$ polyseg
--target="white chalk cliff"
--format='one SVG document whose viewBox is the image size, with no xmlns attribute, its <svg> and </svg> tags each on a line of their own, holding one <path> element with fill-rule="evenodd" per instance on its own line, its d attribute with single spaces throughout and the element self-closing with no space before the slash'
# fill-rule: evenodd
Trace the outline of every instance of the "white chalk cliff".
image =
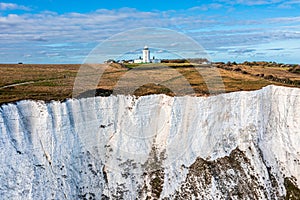
<svg viewBox="0 0 300 200">
<path fill-rule="evenodd" d="M 300 173 L 300 89 L 274 86 L 268 86 L 260 90 L 248 92 L 237 92 L 208 97 L 171 97 L 163 95 L 153 95 L 140 97 L 124 96 L 97 97 L 77 100 L 71 99 L 64 102 L 54 102 L 47 103 L 27 100 L 9 104 L 3 104 L 0 109 L 0 199 L 207 199 L 284 199 L 288 194 L 291 199 L 299 196 Z"/>
</svg>

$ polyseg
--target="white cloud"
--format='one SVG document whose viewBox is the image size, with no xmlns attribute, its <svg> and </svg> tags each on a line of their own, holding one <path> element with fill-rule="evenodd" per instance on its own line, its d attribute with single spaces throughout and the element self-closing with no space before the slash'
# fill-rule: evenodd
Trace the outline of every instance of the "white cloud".
<svg viewBox="0 0 300 200">
<path fill-rule="evenodd" d="M 9 10 L 22 10 L 26 11 L 30 10 L 30 8 L 22 5 L 20 5 L 13 3 L 8 3 L 0 2 L 0 10 L 4 10 L 2 11 Z"/>
<path fill-rule="evenodd" d="M 118 10 L 97 10 L 96 12 L 88 13 L 75 13 L 59 14 L 50 12 L 46 12 L 35 14 L 21 14 L 23 15 L 10 14 L 6 16 L 0 16 L 0 27 L 1 31 L 0 36 L 0 40 L 6 40 L 7 42 L 16 41 L 20 42 L 25 40 L 30 41 L 34 41 L 60 43 L 64 41 L 79 42 L 98 42 L 116 33 L 135 28 L 148 27 L 180 28 L 198 27 L 210 26 L 217 23 L 217 21 L 210 19 L 199 18 L 198 16 L 188 16 L 183 13 L 178 13 L 142 12 L 132 9 L 127 9 L 125 13 L 124 9 Z"/>
<path fill-rule="evenodd" d="M 258 20 L 242 20 L 216 16 L 202 16 L 200 8 L 194 8 L 193 14 L 187 11 L 164 11 L 142 12 L 134 9 L 126 8 L 118 10 L 107 10 L 103 9 L 88 13 L 72 13 L 60 14 L 48 11 L 35 14 L 9 14 L 5 16 L 0 16 L 0 52 L 5 52 L 12 55 L 5 57 L 11 59 L 15 55 L 20 55 L 20 57 L 27 53 L 31 55 L 30 59 L 40 62 L 50 59 L 49 62 L 81 62 L 86 55 L 100 42 L 115 34 L 136 28 L 147 27 L 155 27 L 168 28 L 185 33 L 192 37 L 207 49 L 221 52 L 219 47 L 234 46 L 240 51 L 239 45 L 249 46 L 264 43 L 271 43 L 275 41 L 281 41 L 289 39 L 300 39 L 300 17 L 284 17 L 270 18 Z M 125 37 L 123 43 L 130 43 Z M 179 42 L 174 38 L 174 46 Z M 0 57 L 0 62 L 3 62 L 4 57 Z M 252 53 L 250 52 L 238 51 L 241 53 Z M 217 4 L 213 8 L 218 9 Z"/>
<path fill-rule="evenodd" d="M 220 2 L 225 3 L 231 5 L 235 5 L 237 4 L 250 6 L 261 5 L 265 5 L 276 4 L 284 2 L 283 0 L 234 0 L 236 1 L 228 0 L 217 0 L 217 2 Z"/>
<path fill-rule="evenodd" d="M 289 23 L 287 24 L 299 23 L 300 21 L 300 16 L 295 16 L 297 17 L 279 17 L 266 19 L 266 22 L 273 23 Z"/>
<path fill-rule="evenodd" d="M 24 54 L 23 57 L 26 58 L 32 57 L 32 55 L 28 54 Z"/>
<path fill-rule="evenodd" d="M 293 0 L 289 1 L 285 1 L 279 5 L 277 6 L 280 8 L 292 8 L 296 6 L 296 5 L 300 5 L 300 0 Z"/>
<path fill-rule="evenodd" d="M 223 7 L 223 5 L 218 3 L 214 3 L 210 4 L 206 4 L 199 6 L 194 7 L 188 10 L 193 11 L 198 11 L 196 10 L 205 11 L 215 9 L 219 9 Z"/>
</svg>

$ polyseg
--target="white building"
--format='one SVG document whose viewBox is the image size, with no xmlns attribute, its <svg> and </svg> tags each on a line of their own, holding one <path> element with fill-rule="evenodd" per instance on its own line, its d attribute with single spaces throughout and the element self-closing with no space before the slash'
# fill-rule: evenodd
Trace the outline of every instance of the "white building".
<svg viewBox="0 0 300 200">
<path fill-rule="evenodd" d="M 139 64 L 143 62 L 143 60 L 141 59 L 135 59 L 134 62 L 135 63 Z"/>
<path fill-rule="evenodd" d="M 150 52 L 148 46 L 145 46 L 143 50 L 143 63 L 150 63 L 151 62 L 150 57 Z"/>
<path fill-rule="evenodd" d="M 155 59 L 154 56 L 152 60 L 150 57 L 150 51 L 148 47 L 149 46 L 145 46 L 143 50 L 142 51 L 143 55 L 141 60 L 141 57 L 140 59 L 136 59 L 135 58 L 134 63 L 159 63 L 162 61 L 159 59 Z"/>
<path fill-rule="evenodd" d="M 153 58 L 152 60 L 151 58 L 151 63 L 161 63 L 161 61 L 162 60 Z"/>
</svg>

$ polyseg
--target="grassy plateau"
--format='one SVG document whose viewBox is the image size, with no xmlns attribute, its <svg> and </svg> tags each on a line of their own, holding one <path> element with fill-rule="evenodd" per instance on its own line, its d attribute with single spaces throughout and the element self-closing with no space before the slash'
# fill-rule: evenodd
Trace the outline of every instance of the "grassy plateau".
<svg viewBox="0 0 300 200">
<path fill-rule="evenodd" d="M 132 64 L 119 64 L 115 63 L 107 65 L 99 64 L 94 64 L 93 69 L 101 68 L 105 67 L 104 73 L 99 77 L 97 84 L 97 95 L 103 96 L 107 96 L 111 94 L 132 94 L 137 96 L 162 93 L 173 96 L 190 94 L 196 96 L 206 96 L 223 92 L 220 88 L 223 88 L 227 92 L 256 90 L 271 84 L 295 87 L 300 87 L 300 69 L 298 65 L 287 65 L 270 62 L 245 62 L 240 64 L 234 63 L 214 63 L 211 65 L 206 65 L 190 63 L 176 63 L 144 64 L 140 65 Z M 76 77 L 86 76 L 84 78 L 100 76 L 97 74 L 78 74 L 80 67 L 86 67 L 79 64 L 0 64 L 0 104 L 26 99 L 43 100 L 47 101 L 54 100 L 64 101 L 67 98 L 72 98 L 73 88 Z M 186 92 L 192 88 L 193 92 Z"/>
</svg>

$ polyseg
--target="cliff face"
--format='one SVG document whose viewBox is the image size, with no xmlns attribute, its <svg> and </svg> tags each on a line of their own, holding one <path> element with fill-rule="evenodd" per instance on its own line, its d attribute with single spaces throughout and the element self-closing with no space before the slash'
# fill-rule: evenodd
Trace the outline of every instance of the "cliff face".
<svg viewBox="0 0 300 200">
<path fill-rule="evenodd" d="M 123 96 L 100 97 L 77 100 L 69 100 L 63 103 L 57 102 L 48 103 L 29 101 L 21 101 L 14 104 L 1 105 L 0 111 L 0 196 L 4 199 L 120 199 L 228 199 L 284 199 L 287 195 L 291 199 L 299 198 L 300 173 L 300 89 L 269 86 L 261 90 L 250 92 L 239 92 L 203 98 L 197 97 L 171 97 L 163 95 L 144 96 L 139 98 Z"/>
</svg>

